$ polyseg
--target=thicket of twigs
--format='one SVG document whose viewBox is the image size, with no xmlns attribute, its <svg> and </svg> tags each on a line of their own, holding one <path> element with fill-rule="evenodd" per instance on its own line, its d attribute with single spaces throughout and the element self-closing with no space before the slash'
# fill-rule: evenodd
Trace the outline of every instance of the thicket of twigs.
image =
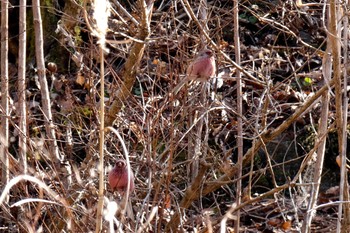
<svg viewBox="0 0 350 233">
<path fill-rule="evenodd" d="M 38 1 L 34 1 L 28 12 L 33 10 L 34 25 L 24 18 L 21 25 L 35 30 L 35 42 L 24 42 L 21 32 L 12 38 L 5 33 L 7 21 L 2 18 L 2 41 L 29 43 L 28 52 L 37 52 L 33 63 L 23 56 L 23 46 L 19 46 L 19 55 L 8 64 L 6 45 L 2 43 L 1 72 L 2 95 L 1 122 L 2 190 L 1 227 L 8 232 L 100 232 L 235 232 L 234 225 L 240 225 L 241 232 L 313 232 L 336 229 L 338 218 L 342 220 L 337 229 L 347 233 L 350 217 L 347 205 L 327 204 L 339 200 L 348 200 L 345 163 L 340 163 L 346 154 L 347 130 L 347 99 L 342 96 L 348 91 L 342 80 L 347 76 L 348 36 L 347 8 L 330 1 L 326 4 L 321 1 L 238 1 L 240 62 L 236 64 L 234 24 L 234 1 L 140 1 L 113 1 L 106 29 L 98 23 L 107 13 L 96 15 L 98 3 L 68 1 L 46 6 L 41 28 Z M 216 56 L 218 75 L 206 84 L 196 82 L 186 85 L 177 95 L 172 92 L 174 86 L 184 77 L 187 67 L 198 51 L 206 47 L 212 49 Z M 135 175 L 135 190 L 128 195 L 110 191 L 106 176 L 118 158 L 127 159 Z M 242 104 L 237 107 L 237 85 L 242 87 Z M 60 20 L 48 25 L 45 20 L 50 14 Z M 236 139 L 240 132 L 243 136 L 243 144 L 240 149 Z M 48 35 L 46 26 L 55 28 L 57 33 Z M 130 203 L 131 209 L 124 211 L 125 201 Z M 2 15 L 9 6 L 2 2 Z M 40 40 L 40 32 L 44 30 L 44 39 Z M 339 154 L 338 159 L 341 169 L 334 162 Z M 34 36 L 34 31 L 29 30 L 28 35 Z"/>
</svg>

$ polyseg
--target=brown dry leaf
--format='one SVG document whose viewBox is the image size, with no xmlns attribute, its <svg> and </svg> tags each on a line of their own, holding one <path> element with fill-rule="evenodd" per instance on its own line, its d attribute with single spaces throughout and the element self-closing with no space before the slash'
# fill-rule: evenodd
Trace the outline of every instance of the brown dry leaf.
<svg viewBox="0 0 350 233">
<path fill-rule="evenodd" d="M 340 168 L 341 166 L 341 159 L 339 155 L 336 157 L 336 163 L 337 163 Z"/>
<path fill-rule="evenodd" d="M 291 221 L 286 221 L 282 223 L 281 228 L 286 231 L 286 230 L 290 230 L 292 225 Z"/>
<path fill-rule="evenodd" d="M 168 193 L 165 197 L 165 201 L 164 199 L 165 203 L 165 208 L 170 209 L 171 207 L 171 195 L 169 194 Z"/>
<path fill-rule="evenodd" d="M 340 168 L 341 166 L 341 157 L 338 155 L 336 158 L 336 162 Z M 348 164 L 349 162 L 347 158 L 347 160 L 346 164 L 347 162 L 346 167 L 349 171 L 350 169 L 350 165 Z"/>
<path fill-rule="evenodd" d="M 76 83 L 82 86 L 85 84 L 85 77 L 79 72 L 77 75 L 77 77 L 75 81 Z"/>
<path fill-rule="evenodd" d="M 154 59 L 152 62 L 153 65 L 158 65 L 160 61 L 159 59 Z"/>
<path fill-rule="evenodd" d="M 229 43 L 227 41 L 221 40 L 219 45 L 221 49 L 228 47 Z"/>
</svg>

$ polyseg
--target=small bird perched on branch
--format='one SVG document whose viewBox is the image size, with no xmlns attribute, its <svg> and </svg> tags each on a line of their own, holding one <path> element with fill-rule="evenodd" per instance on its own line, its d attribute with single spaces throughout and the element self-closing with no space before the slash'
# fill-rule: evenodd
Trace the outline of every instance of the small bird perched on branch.
<svg viewBox="0 0 350 233">
<path fill-rule="evenodd" d="M 126 192 L 128 184 L 128 181 L 129 181 L 129 190 L 130 194 L 134 189 L 134 175 L 131 169 L 128 169 L 127 164 L 125 160 L 121 159 L 117 160 L 114 167 L 109 173 L 108 178 L 109 184 L 112 190 L 114 191 L 116 190 L 121 193 Z M 128 179 L 128 174 L 130 174 L 130 180 L 129 180 Z"/>
<path fill-rule="evenodd" d="M 186 76 L 174 89 L 174 94 L 177 94 L 182 87 L 186 82 L 191 80 L 195 81 L 206 82 L 212 77 L 216 75 L 216 67 L 214 55 L 213 51 L 209 49 L 202 49 L 197 55 L 195 60 L 191 63 L 187 69 Z"/>
</svg>

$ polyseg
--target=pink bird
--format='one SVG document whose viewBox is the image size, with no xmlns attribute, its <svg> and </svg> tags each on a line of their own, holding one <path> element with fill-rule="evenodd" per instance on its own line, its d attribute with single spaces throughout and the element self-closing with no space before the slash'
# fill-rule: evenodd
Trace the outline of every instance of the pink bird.
<svg viewBox="0 0 350 233">
<path fill-rule="evenodd" d="M 199 52 L 195 60 L 191 63 L 187 69 L 186 76 L 174 89 L 174 93 L 177 94 L 178 92 L 187 81 L 192 80 L 197 81 L 204 82 L 208 81 L 211 77 L 215 76 L 216 72 L 216 67 L 214 55 L 212 50 L 207 49 L 203 49 L 203 50 Z"/>
<path fill-rule="evenodd" d="M 108 177 L 109 185 L 113 191 L 117 190 L 117 191 L 122 193 L 126 191 L 128 183 L 128 174 L 130 174 L 130 178 L 129 183 L 130 184 L 129 189 L 130 194 L 134 189 L 134 175 L 131 169 L 129 171 L 127 165 L 127 164 L 125 160 L 120 159 L 118 160 L 117 160 L 115 165 L 114 167 L 109 173 Z"/>
</svg>

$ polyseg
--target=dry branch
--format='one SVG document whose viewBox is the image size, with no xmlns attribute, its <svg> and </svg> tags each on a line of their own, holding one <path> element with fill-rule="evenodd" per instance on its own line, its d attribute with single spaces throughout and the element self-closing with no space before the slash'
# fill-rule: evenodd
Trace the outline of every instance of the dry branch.
<svg viewBox="0 0 350 233">
<path fill-rule="evenodd" d="M 137 40 L 144 41 L 142 42 L 134 42 L 130 50 L 129 56 L 126 62 L 123 75 L 124 81 L 119 89 L 114 101 L 111 105 L 106 117 L 105 123 L 106 127 L 112 125 L 117 115 L 123 106 L 125 101 L 127 100 L 131 93 L 132 88 L 136 79 L 136 75 L 140 66 L 141 59 L 142 59 L 147 39 L 150 35 L 150 23 L 152 12 L 153 5 L 153 1 L 147 5 L 145 1 L 139 1 L 140 5 L 142 6 L 141 11 L 141 22 L 139 23 L 138 30 L 139 31 L 136 37 Z"/>
<path fill-rule="evenodd" d="M 26 66 L 25 68 L 26 60 L 26 41 L 27 43 L 26 34 L 26 0 L 21 0 L 20 2 L 19 39 L 19 48 L 18 71 L 18 81 L 19 103 L 19 116 L 20 114 L 19 121 L 20 132 L 19 141 L 20 155 L 23 165 L 24 173 L 27 174 L 27 123 L 26 92 Z"/>
<path fill-rule="evenodd" d="M 237 162 L 238 168 L 237 174 L 238 179 L 236 189 L 236 204 L 237 206 L 241 204 L 242 186 L 242 181 L 241 176 L 242 178 L 243 154 L 244 154 L 243 149 L 243 122 L 242 118 L 243 110 L 243 101 L 241 72 L 238 68 L 236 75 L 237 81 L 237 109 L 238 115 L 237 122 L 238 120 L 237 127 L 237 146 L 238 158 Z M 240 35 L 239 28 L 240 30 L 239 19 L 239 0 L 234 0 L 233 10 L 234 32 L 235 53 L 236 57 L 236 62 L 240 67 L 241 63 L 241 52 L 240 48 L 241 46 L 240 39 Z M 240 223 L 240 210 L 236 211 L 235 227 L 235 231 L 239 233 Z M 227 214 L 231 214 L 230 210 Z"/>
<path fill-rule="evenodd" d="M 8 28 L 8 13 L 9 1 L 2 1 L 1 4 L 1 105 L 2 109 L 0 139 L 0 150 L 2 166 L 2 178 L 1 180 L 3 184 L 7 183 L 9 179 L 9 156 L 8 152 L 9 140 L 9 84 L 8 61 L 8 53 L 9 49 L 8 42 L 9 35 Z M 8 200 L 7 198 L 6 204 Z"/>
<path fill-rule="evenodd" d="M 42 100 L 43 110 L 45 125 L 47 136 L 49 140 L 48 144 L 50 149 L 50 156 L 56 159 L 55 161 L 57 164 L 64 159 L 60 156 L 57 144 L 54 126 L 53 122 L 49 92 L 48 85 L 46 77 L 46 72 L 44 55 L 43 38 L 43 32 L 41 15 L 40 4 L 40 0 L 33 0 L 33 15 L 35 34 L 35 46 L 37 69 L 37 73 L 39 78 L 41 89 L 41 96 Z"/>
</svg>

